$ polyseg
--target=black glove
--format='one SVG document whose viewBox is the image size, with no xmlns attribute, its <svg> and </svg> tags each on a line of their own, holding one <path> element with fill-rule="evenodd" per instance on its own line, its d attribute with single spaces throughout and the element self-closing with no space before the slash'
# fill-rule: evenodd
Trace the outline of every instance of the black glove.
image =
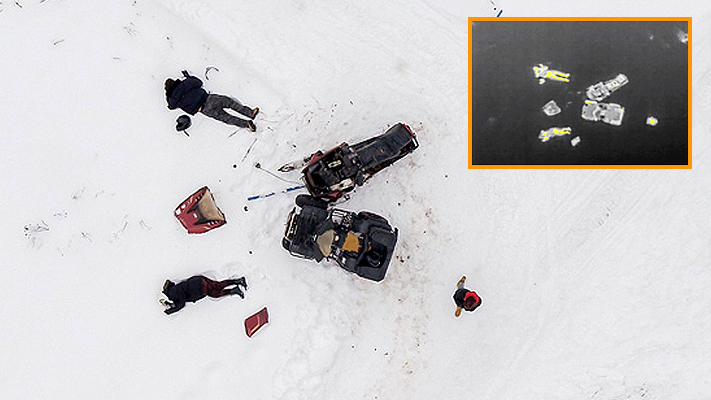
<svg viewBox="0 0 711 400">
<path fill-rule="evenodd" d="M 185 305 L 184 301 L 183 303 L 178 304 L 174 304 L 172 307 L 165 310 L 163 311 L 168 315 L 170 315 L 176 312 L 181 310 Z"/>
</svg>

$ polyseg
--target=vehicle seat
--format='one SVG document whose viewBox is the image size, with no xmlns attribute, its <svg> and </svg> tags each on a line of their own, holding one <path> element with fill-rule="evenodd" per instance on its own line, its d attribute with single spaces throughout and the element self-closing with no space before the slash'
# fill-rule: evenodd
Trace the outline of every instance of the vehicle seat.
<svg viewBox="0 0 711 400">
<path fill-rule="evenodd" d="M 344 251 L 350 251 L 348 252 L 358 253 L 360 249 L 360 244 L 357 236 L 350 232 L 348 232 L 345 240 L 342 247 Z"/>
<path fill-rule="evenodd" d="M 329 229 L 317 237 L 316 241 L 318 245 L 320 252 L 326 257 L 330 256 L 331 251 L 331 247 L 335 237 L 335 233 L 333 229 Z"/>
</svg>

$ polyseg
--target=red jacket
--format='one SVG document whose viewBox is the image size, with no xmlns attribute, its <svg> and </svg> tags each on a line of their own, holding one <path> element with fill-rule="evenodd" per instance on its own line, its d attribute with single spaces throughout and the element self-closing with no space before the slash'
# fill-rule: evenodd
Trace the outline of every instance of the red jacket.
<svg viewBox="0 0 711 400">
<path fill-rule="evenodd" d="M 457 290 L 454 294 L 453 298 L 457 306 L 463 308 L 468 311 L 474 311 L 478 307 L 479 307 L 481 303 L 481 299 L 476 292 L 472 291 L 463 288 Z M 475 298 L 475 304 L 472 308 L 468 309 L 464 306 L 465 300 L 469 298 Z"/>
</svg>

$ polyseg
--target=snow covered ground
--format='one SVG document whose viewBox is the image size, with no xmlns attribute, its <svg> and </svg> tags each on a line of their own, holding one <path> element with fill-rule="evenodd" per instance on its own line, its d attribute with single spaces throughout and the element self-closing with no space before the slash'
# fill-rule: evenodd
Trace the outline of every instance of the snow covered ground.
<svg viewBox="0 0 711 400">
<path fill-rule="evenodd" d="M 454 399 L 711 399 L 711 262 L 711 195 L 709 163 L 710 7 L 694 1 L 634 3 L 604 0 L 585 5 L 555 0 L 532 2 L 469 0 L 413 1 L 219 0 L 19 0 L 0 2 L 0 182 L 3 229 L 0 238 L 0 389 L 2 399 Z M 495 16 L 494 5 L 506 16 L 693 16 L 693 170 L 467 170 L 467 16 Z M 401 231 L 395 258 L 384 281 L 376 285 L 334 267 L 290 257 L 279 245 L 294 193 L 247 203 L 246 197 L 291 186 L 253 167 L 257 162 L 268 171 L 315 150 L 371 137 L 400 120 L 413 126 L 421 148 L 372 179 L 339 207 L 380 213 Z M 202 78 L 209 91 L 232 95 L 261 110 L 254 135 L 196 115 L 188 138 L 174 131 L 176 113 L 166 109 L 162 82 L 184 68 Z M 200 300 L 168 318 L 156 299 L 165 278 L 180 280 L 198 272 L 218 278 L 246 275 L 250 286 L 245 299 Z M 229 223 L 204 235 L 188 236 L 171 213 L 176 205 L 201 186 L 208 184 Z M 454 318 L 454 284 L 463 273 L 484 300 L 478 311 Z M 244 336 L 243 318 L 267 305 L 272 321 L 251 339 Z"/>
</svg>

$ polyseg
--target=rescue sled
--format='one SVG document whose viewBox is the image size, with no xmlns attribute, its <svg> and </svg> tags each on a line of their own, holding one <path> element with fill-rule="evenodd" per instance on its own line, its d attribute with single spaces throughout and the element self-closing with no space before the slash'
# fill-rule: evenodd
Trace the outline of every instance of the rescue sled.
<svg viewBox="0 0 711 400">
<path fill-rule="evenodd" d="M 177 207 L 174 212 L 176 217 L 190 234 L 203 233 L 223 225 L 226 223 L 225 216 L 217 206 L 215 202 L 212 194 L 207 186 L 201 188 L 190 196 Z"/>
<path fill-rule="evenodd" d="M 264 307 L 259 311 L 246 319 L 245 318 L 244 324 L 245 328 L 245 332 L 250 339 L 260 328 L 269 322 L 269 317 L 267 307 Z"/>
<path fill-rule="evenodd" d="M 291 211 L 288 217 L 282 245 L 293 256 L 320 262 L 324 259 L 331 260 L 347 271 L 354 273 L 363 278 L 380 282 L 385 276 L 398 238 L 398 230 L 392 227 L 385 218 L 369 212 L 362 211 L 358 213 L 333 208 L 328 210 L 326 200 L 299 194 L 296 199 L 297 206 Z"/>
<path fill-rule="evenodd" d="M 416 136 L 408 126 L 402 123 L 398 123 L 390 128 L 383 134 L 353 145 L 345 143 L 324 153 L 320 150 L 310 156 L 306 157 L 302 162 L 284 165 L 279 170 L 284 172 L 305 166 L 302 171 L 302 178 L 308 191 L 312 196 L 332 201 L 336 200 L 346 193 L 361 185 L 376 173 L 412 152 L 419 146 Z"/>
</svg>

